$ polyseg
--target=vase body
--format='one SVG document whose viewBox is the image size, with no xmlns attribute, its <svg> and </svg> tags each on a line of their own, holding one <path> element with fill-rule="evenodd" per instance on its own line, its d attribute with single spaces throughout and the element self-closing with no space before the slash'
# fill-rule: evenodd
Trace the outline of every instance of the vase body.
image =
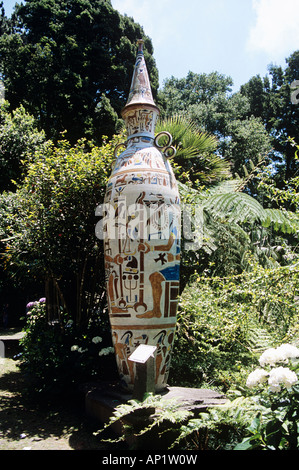
<svg viewBox="0 0 299 470">
<path fill-rule="evenodd" d="M 118 369 L 122 385 L 129 390 L 133 390 L 135 375 L 135 363 L 129 360 L 129 356 L 141 343 L 157 347 L 155 354 L 155 391 L 161 391 L 166 387 L 175 332 L 179 283 L 180 245 L 180 210 L 178 186 L 169 161 L 155 144 L 154 129 L 158 114 L 156 109 L 144 103 L 126 107 L 124 113 L 128 134 L 125 150 L 117 157 L 106 189 L 105 202 L 105 222 L 104 239 L 105 269 L 109 315 L 112 336 Z"/>
</svg>

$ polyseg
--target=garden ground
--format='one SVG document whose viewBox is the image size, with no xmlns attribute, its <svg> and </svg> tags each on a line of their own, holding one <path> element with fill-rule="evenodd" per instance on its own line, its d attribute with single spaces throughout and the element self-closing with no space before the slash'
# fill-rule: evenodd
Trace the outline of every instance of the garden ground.
<svg viewBox="0 0 299 470">
<path fill-rule="evenodd" d="M 14 354 L 16 346 L 12 347 L 10 342 L 10 346 L 5 349 L 5 359 L 0 359 L 0 450 L 102 450 L 109 449 L 109 445 L 101 443 L 92 433 L 99 428 L 98 424 L 89 420 L 85 413 L 83 396 L 76 396 L 69 400 L 64 399 L 50 403 L 33 401 L 26 393 L 26 379 L 20 368 L 20 362 Z"/>
</svg>

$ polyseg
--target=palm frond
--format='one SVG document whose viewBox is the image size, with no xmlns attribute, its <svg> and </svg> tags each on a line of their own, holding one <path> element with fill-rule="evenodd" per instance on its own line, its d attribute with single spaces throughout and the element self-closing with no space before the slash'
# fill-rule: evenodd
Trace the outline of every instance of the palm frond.
<svg viewBox="0 0 299 470">
<path fill-rule="evenodd" d="M 217 141 L 216 137 L 208 133 L 199 131 L 196 125 L 189 119 L 183 116 L 176 116 L 167 118 L 158 122 L 156 126 L 156 133 L 166 130 L 172 135 L 173 140 L 173 144 L 177 149 L 176 158 L 194 158 L 206 152 L 212 152 L 216 150 L 217 146 Z"/>
<path fill-rule="evenodd" d="M 192 181 L 196 180 L 203 184 L 210 184 L 220 180 L 226 179 L 230 177 L 230 164 L 216 153 L 218 142 L 215 136 L 205 132 L 201 132 L 196 125 L 191 120 L 184 116 L 174 116 L 176 117 L 167 118 L 158 122 L 156 128 L 156 132 L 167 131 L 172 135 L 172 144 L 176 149 L 175 163 L 183 169 L 183 172 L 188 172 Z M 177 173 L 178 179 L 180 179 L 180 172 Z"/>
</svg>

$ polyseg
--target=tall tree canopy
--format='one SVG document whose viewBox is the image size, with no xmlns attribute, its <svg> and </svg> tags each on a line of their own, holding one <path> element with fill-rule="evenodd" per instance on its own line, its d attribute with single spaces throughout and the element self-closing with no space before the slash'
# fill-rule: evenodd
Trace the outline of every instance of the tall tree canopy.
<svg viewBox="0 0 299 470">
<path fill-rule="evenodd" d="M 66 137 L 72 142 L 82 137 L 100 140 L 102 135 L 111 136 L 115 131 L 120 110 L 124 104 L 128 94 L 136 52 L 136 40 L 143 37 L 145 44 L 145 56 L 154 94 L 158 87 L 158 74 L 153 57 L 153 49 L 151 41 L 144 33 L 143 28 L 131 18 L 121 15 L 112 6 L 110 0 L 27 0 L 22 4 L 16 4 L 11 27 L 9 32 L 3 30 L 0 40 L 0 60 L 7 98 L 13 110 L 22 103 L 28 112 L 38 120 L 40 128 L 46 132 L 47 137 L 56 139 L 62 131 L 67 131 Z"/>
<path fill-rule="evenodd" d="M 276 165 L 280 178 L 288 180 L 297 174 L 299 168 L 298 161 L 295 157 L 294 150 L 287 138 L 289 137 L 299 141 L 299 108 L 298 104 L 292 102 L 291 96 L 292 92 L 291 86 L 293 82 L 299 78 L 299 49 L 286 59 L 287 66 L 284 70 L 281 66 L 269 65 L 269 73 L 271 80 L 267 76 L 263 78 L 259 76 L 252 77 L 249 82 L 242 86 L 240 90 L 241 94 L 249 100 L 250 106 L 248 113 L 262 119 L 265 126 L 272 138 L 272 143 L 276 153 Z"/>
<path fill-rule="evenodd" d="M 159 93 L 159 103 L 165 116 L 176 114 L 187 116 L 203 130 L 217 136 L 219 140 L 218 151 L 221 156 L 226 158 L 231 163 L 232 173 L 242 173 L 244 164 L 246 166 L 252 161 L 255 166 L 261 157 L 267 155 L 270 149 L 269 137 L 259 116 L 251 116 L 249 99 L 240 93 L 232 93 L 231 87 L 233 83 L 232 79 L 216 72 L 199 74 L 190 71 L 186 78 L 179 79 L 172 77 L 166 80 L 162 89 Z"/>
</svg>

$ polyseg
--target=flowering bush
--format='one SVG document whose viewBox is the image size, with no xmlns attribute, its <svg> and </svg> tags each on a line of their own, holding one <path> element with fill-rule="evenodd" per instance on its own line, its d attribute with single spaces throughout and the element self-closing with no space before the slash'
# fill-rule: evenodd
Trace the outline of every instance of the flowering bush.
<svg viewBox="0 0 299 470">
<path fill-rule="evenodd" d="M 114 353 L 114 348 L 113 346 L 110 346 L 99 349 L 98 354 L 98 356 L 106 356 L 110 354 Z M 82 353 L 90 353 L 90 349 L 87 347 L 85 349 L 76 344 L 72 345 L 70 350 L 73 352 L 76 351 L 81 354 Z M 103 338 L 99 336 L 96 336 L 91 339 L 92 343 L 96 345 L 102 342 Z"/>
<path fill-rule="evenodd" d="M 27 318 L 25 334 L 21 341 L 21 364 L 28 374 L 30 391 L 61 393 L 65 391 L 76 390 L 76 387 L 85 382 L 112 378 L 116 368 L 109 325 L 103 312 L 91 320 L 83 332 L 77 329 L 71 320 L 66 321 L 63 326 L 58 322 L 47 322 L 45 298 L 36 301 L 27 303 Z"/>
<path fill-rule="evenodd" d="M 299 414 L 299 382 L 298 378 L 299 370 L 299 348 L 290 344 L 282 344 L 280 347 L 267 349 L 259 358 L 259 363 L 262 368 L 258 368 L 249 374 L 246 384 L 250 389 L 257 388 L 261 394 L 257 396 L 257 400 L 260 405 L 260 412 L 248 428 L 249 434 L 235 449 L 240 450 L 256 449 L 273 450 L 299 450 L 299 430 L 298 426 Z M 265 385 L 269 386 L 265 389 Z"/>
<path fill-rule="evenodd" d="M 171 385 L 202 386 L 209 384 L 219 387 L 225 393 L 230 389 L 243 388 L 249 369 L 256 358 L 256 352 L 284 342 L 283 338 L 298 338 L 299 327 L 298 312 L 296 305 L 296 294 L 299 288 L 299 271 L 296 265 L 271 269 L 262 268 L 251 257 L 247 256 L 248 270 L 239 275 L 233 275 L 225 277 L 210 276 L 208 272 L 206 276 L 195 276 L 189 280 L 180 297 L 177 325 L 170 375 Z"/>
<path fill-rule="evenodd" d="M 250 388 L 254 387 L 262 383 L 266 382 L 268 377 L 269 390 L 273 392 L 279 392 L 283 384 L 288 390 L 299 381 L 298 380 L 296 373 L 288 368 L 280 366 L 269 371 L 269 372 L 263 369 L 257 369 L 251 373 L 248 377 L 246 385 Z M 261 356 L 259 360 L 260 365 L 267 365 L 274 366 L 278 363 L 286 362 L 290 359 L 299 357 L 299 349 L 296 347 L 289 344 L 284 344 L 277 348 L 271 348 L 265 351 Z"/>
</svg>

